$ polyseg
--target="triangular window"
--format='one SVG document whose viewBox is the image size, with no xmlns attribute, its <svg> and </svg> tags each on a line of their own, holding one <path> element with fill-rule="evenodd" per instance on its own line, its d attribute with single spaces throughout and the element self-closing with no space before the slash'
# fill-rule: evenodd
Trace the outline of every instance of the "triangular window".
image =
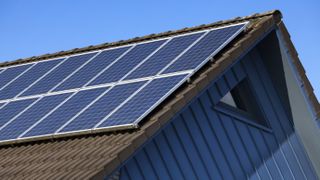
<svg viewBox="0 0 320 180">
<path fill-rule="evenodd" d="M 253 92 L 252 92 L 248 82 L 247 80 L 243 80 L 223 97 L 218 104 L 220 108 L 218 109 L 222 108 L 227 109 L 228 113 L 232 113 L 237 115 L 237 117 L 241 116 L 241 118 L 245 118 L 246 120 L 251 122 L 254 123 L 265 126 L 269 126 L 268 125 L 265 119 L 258 103 Z"/>
</svg>

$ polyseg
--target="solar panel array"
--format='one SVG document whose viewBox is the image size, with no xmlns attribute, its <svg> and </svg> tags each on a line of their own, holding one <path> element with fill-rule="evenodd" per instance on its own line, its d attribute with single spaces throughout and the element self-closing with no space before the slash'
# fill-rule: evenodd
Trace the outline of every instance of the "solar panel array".
<svg viewBox="0 0 320 180">
<path fill-rule="evenodd" d="M 0 69 L 0 141 L 8 141 L 27 138 L 47 136 L 66 133 L 104 129 L 136 127 L 140 121 L 222 48 L 239 34 L 245 27 L 247 23 L 242 23 L 225 27 L 206 30 L 145 42 L 60 58 L 41 61 L 7 67 Z"/>
</svg>

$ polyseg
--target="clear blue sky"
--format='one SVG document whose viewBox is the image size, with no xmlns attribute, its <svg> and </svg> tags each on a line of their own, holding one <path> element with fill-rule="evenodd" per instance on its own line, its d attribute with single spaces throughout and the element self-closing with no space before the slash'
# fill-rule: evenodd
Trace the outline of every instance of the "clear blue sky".
<svg viewBox="0 0 320 180">
<path fill-rule="evenodd" d="M 235 1 L 227 0 L 220 1 L 208 0 L 181 1 L 165 0 L 158 1 L 146 0 L 127 1 L 115 0 L 76 0 L 72 1 L 60 0 L 49 1 L 39 0 L 2 0 L 0 3 L 0 61 L 6 61 L 38 55 L 85 46 L 131 38 L 148 34 L 203 24 L 225 19 L 252 14 L 258 12 L 263 12 L 274 9 L 280 9 L 284 16 L 284 21 L 288 28 L 294 43 L 299 53 L 302 62 L 312 83 L 319 100 L 320 98 L 320 58 L 319 54 L 320 48 L 319 44 L 320 40 L 320 0 L 311 0 L 301 1 L 291 0 L 281 1 L 277 0 L 259 1 L 239 0 Z"/>
</svg>

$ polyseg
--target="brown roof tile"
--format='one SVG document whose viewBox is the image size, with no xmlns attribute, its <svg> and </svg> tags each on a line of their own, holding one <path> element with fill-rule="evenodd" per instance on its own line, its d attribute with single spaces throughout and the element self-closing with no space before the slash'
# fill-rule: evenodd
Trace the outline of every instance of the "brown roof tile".
<svg viewBox="0 0 320 180">
<path fill-rule="evenodd" d="M 281 15 L 279 11 L 272 11 L 262 14 L 258 14 L 242 18 L 238 18 L 231 20 L 218 22 L 211 24 L 175 31 L 171 31 L 155 35 L 151 35 L 120 42 L 104 44 L 82 48 L 34 57 L 6 63 L 0 65 L 3 66 L 40 60 L 103 48 L 163 37 L 177 34 L 185 32 L 195 31 L 227 24 L 250 20 L 251 24 L 247 31 L 229 45 L 215 58 L 216 62 L 208 65 L 203 68 L 191 79 L 189 83 L 180 88 L 163 103 L 149 116 L 143 121 L 140 127 L 134 130 L 127 130 L 112 132 L 103 132 L 96 134 L 82 134 L 70 137 L 63 137 L 46 140 L 40 140 L 36 142 L 21 142 L 0 147 L 0 179 L 72 179 L 76 177 L 78 179 L 101 179 L 106 175 L 114 171 L 117 167 L 131 156 L 137 148 L 147 141 L 151 137 L 173 117 L 175 113 L 191 100 L 198 92 L 202 90 L 228 66 L 248 48 L 254 45 L 255 41 L 276 24 L 283 28 L 281 24 Z M 310 92 L 311 99 L 313 94 L 310 88 L 306 90 Z M 304 71 L 300 71 L 301 76 L 305 76 Z M 309 81 L 304 77 L 306 85 Z"/>
</svg>

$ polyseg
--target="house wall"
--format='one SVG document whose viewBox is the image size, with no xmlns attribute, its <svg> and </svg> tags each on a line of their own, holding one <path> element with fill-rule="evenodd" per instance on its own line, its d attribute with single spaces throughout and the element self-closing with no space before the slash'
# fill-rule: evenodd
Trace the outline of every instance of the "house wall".
<svg viewBox="0 0 320 180">
<path fill-rule="evenodd" d="M 289 90 L 288 92 L 290 105 L 292 110 L 292 115 L 296 130 L 300 137 L 313 164 L 319 177 L 320 174 L 320 154 L 319 156 L 320 148 L 320 143 L 319 139 L 320 135 L 320 121 L 316 117 L 316 112 L 313 111 L 310 102 L 308 102 L 307 93 L 303 91 L 303 82 L 297 73 L 297 69 L 293 65 L 293 58 L 288 50 L 288 44 L 286 44 L 283 38 L 281 31 L 277 31 L 277 33 L 279 40 L 281 52 L 282 56 L 281 63 L 283 63 L 283 67 L 286 80 L 286 84 Z"/>
<path fill-rule="evenodd" d="M 120 179 L 243 179 L 247 178 L 254 179 L 318 179 L 293 127 L 293 122 L 282 104 L 271 81 L 258 51 L 254 49 L 214 82 L 179 113 L 150 141 L 120 168 Z M 249 80 L 254 92 L 251 98 L 256 98 L 260 104 L 265 117 L 270 125 L 270 129 L 261 128 L 257 125 L 248 123 L 240 118 L 219 111 L 214 108 L 216 103 L 233 87 L 245 77 Z"/>
</svg>

